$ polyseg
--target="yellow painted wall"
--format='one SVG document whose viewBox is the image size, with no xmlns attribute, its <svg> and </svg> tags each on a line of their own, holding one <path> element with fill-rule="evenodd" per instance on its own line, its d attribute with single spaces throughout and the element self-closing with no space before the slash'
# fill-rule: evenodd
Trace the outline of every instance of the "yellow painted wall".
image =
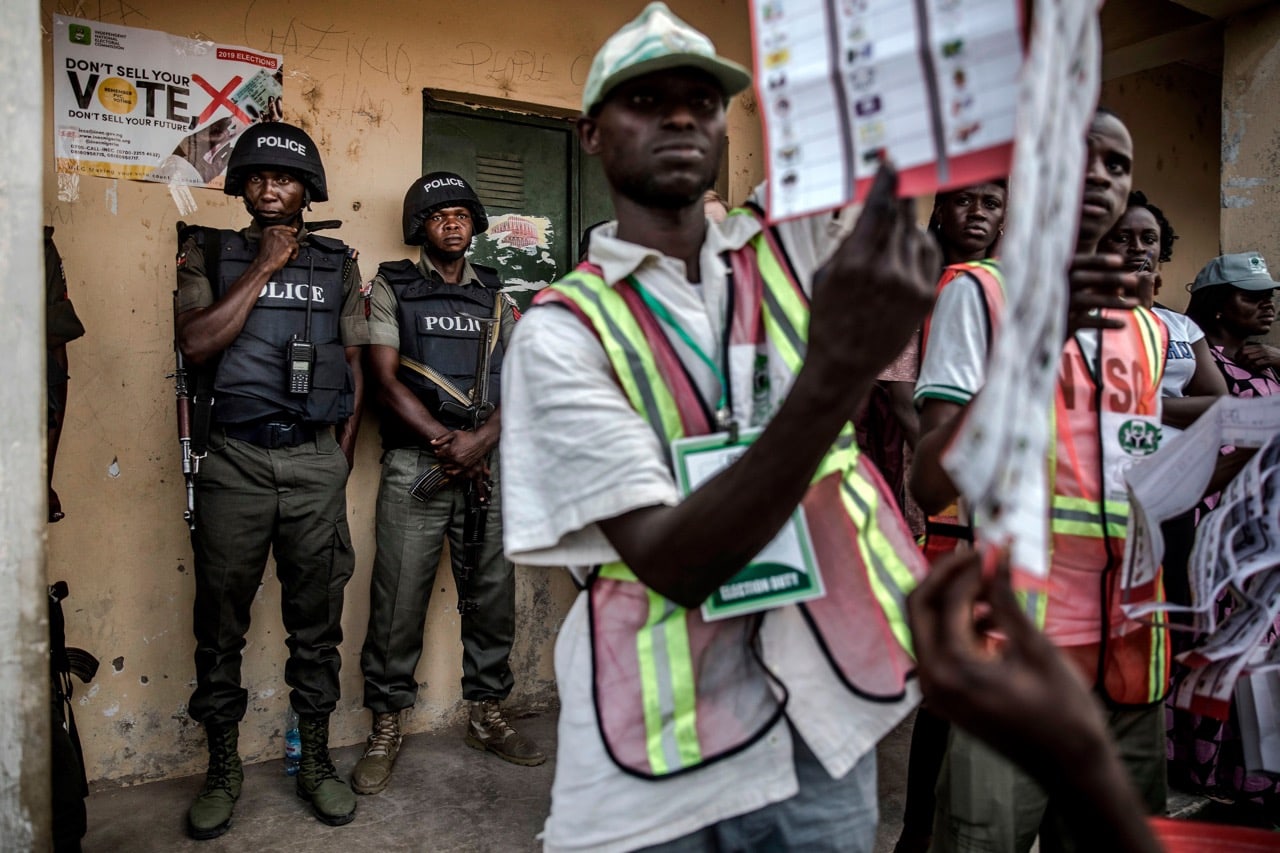
<svg viewBox="0 0 1280 853">
<path fill-rule="evenodd" d="M 69 580 L 67 642 L 96 654 L 104 663 L 92 686 L 77 685 L 77 715 L 92 781 L 130 783 L 203 770 L 203 733 L 185 714 L 193 680 L 191 618 L 193 587 L 191 552 L 181 514 L 183 499 L 170 372 L 175 205 L 164 185 L 54 175 L 47 129 L 44 219 L 56 227 L 71 294 L 89 334 L 70 346 L 71 396 L 55 480 L 68 518 L 49 528 L 49 577 Z M 243 0 L 198 6 L 142 0 L 119 4 L 47 2 L 43 3 L 46 98 L 52 99 L 50 34 L 54 12 L 283 53 L 285 62 L 286 120 L 306 127 L 321 146 L 330 184 L 331 202 L 316 206 L 315 218 L 343 218 L 342 238 L 360 250 L 367 275 L 379 261 L 407 255 L 398 235 L 404 187 L 420 173 L 423 88 L 450 90 L 541 105 L 558 112 L 576 109 L 591 57 L 601 42 L 644 4 L 587 2 L 438 4 L 387 0 L 376 4 L 294 0 Z M 348 492 L 358 567 L 346 593 L 341 701 L 332 725 L 335 744 L 357 743 L 367 734 L 368 714 L 362 710 L 358 656 L 365 629 L 378 469 L 377 423 L 367 419 Z M 249 761 L 278 758 L 287 687 L 283 684 L 284 636 L 279 617 L 279 588 L 269 567 L 253 611 L 243 676 L 251 697 L 240 746 Z M 518 592 L 515 704 L 531 708 L 553 702 L 551 644 L 573 591 L 564 573 L 520 569 Z M 460 643 L 451 581 L 444 572 L 432 605 L 419 679 L 428 683 L 407 728 L 416 732 L 460 721 Z M 749 64 L 749 29 L 743 0 L 675 0 L 674 10 L 714 37 L 723 53 Z M 754 104 L 749 96 L 730 113 L 730 194 L 739 201 L 762 175 Z M 213 191 L 194 190 L 200 210 L 184 219 L 211 226 L 240 227 L 248 220 L 239 201 Z"/>
<path fill-rule="evenodd" d="M 71 345 L 71 401 L 55 481 L 69 517 L 49 530 L 49 575 L 69 580 L 68 641 L 101 657 L 104 665 L 92 686 L 78 685 L 78 717 L 93 781 L 127 783 L 196 772 L 204 766 L 202 732 L 185 715 L 193 678 L 191 553 L 180 511 L 183 499 L 173 415 L 170 297 L 177 209 L 165 186 L 55 175 L 46 137 L 45 222 L 56 226 L 73 298 L 89 334 Z M 399 236 L 400 201 L 420 166 L 423 88 L 542 106 L 553 115 L 576 109 L 591 56 L 605 37 L 644 6 L 640 0 L 614 5 L 572 0 L 538 5 L 494 1 L 455 6 L 387 0 L 378 4 L 304 0 L 237 0 L 198 7 L 144 0 L 116 5 L 44 1 L 46 99 L 51 100 L 51 16 L 55 12 L 278 52 L 285 56 L 286 119 L 307 128 L 320 145 L 330 179 L 331 202 L 317 206 L 314 216 L 346 220 L 340 236 L 361 251 L 366 274 L 380 261 L 407 255 Z M 1216 78 L 1175 65 L 1107 83 L 1103 99 L 1128 120 L 1137 143 L 1137 186 L 1148 190 L 1183 234 L 1165 281 L 1188 281 L 1202 260 L 1218 252 L 1218 94 Z M 348 492 L 358 569 L 347 590 L 341 703 L 332 725 L 335 744 L 356 743 L 366 734 L 368 717 L 361 707 L 358 654 L 365 628 L 378 466 L 377 423 L 368 418 Z M 243 677 L 252 697 L 241 744 L 249 761 L 278 758 L 285 692 L 278 586 L 269 567 L 253 613 Z M 573 590 L 562 573 L 519 570 L 515 702 L 529 708 L 553 701 L 551 644 Z M 417 731 L 455 724 L 460 720 L 458 620 L 446 571 L 430 612 L 421 680 L 427 683 L 407 729 Z M 713 36 L 723 53 L 749 65 L 749 32 L 745 0 L 672 0 L 674 11 Z M 756 104 L 748 92 L 730 110 L 729 195 L 737 203 L 764 176 Z M 239 227 L 247 220 L 239 200 L 197 189 L 198 212 L 184 219 L 211 226 Z M 1166 288 L 1169 303 L 1183 304 Z"/>
<path fill-rule="evenodd" d="M 1122 117 L 1134 137 L 1135 158 L 1133 188 L 1141 190 L 1164 211 L 1179 237 L 1173 247 L 1173 260 L 1161 267 L 1163 286 L 1159 301 L 1176 309 L 1184 308 L 1189 297 L 1184 287 L 1206 261 L 1218 254 L 1220 112 L 1218 108 L 1221 79 L 1183 64 L 1171 64 L 1103 83 L 1100 102 Z"/>
</svg>

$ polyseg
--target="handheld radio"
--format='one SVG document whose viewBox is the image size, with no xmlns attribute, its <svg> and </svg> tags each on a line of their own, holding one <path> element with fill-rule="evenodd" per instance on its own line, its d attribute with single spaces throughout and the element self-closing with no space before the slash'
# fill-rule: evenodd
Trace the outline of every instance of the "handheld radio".
<svg viewBox="0 0 1280 853">
<path fill-rule="evenodd" d="M 306 396 L 311 392 L 312 378 L 315 361 L 315 347 L 311 339 L 312 306 L 314 291 L 314 259 L 308 251 L 309 264 L 308 287 L 304 333 L 300 339 L 296 334 L 286 345 L 286 359 L 288 367 L 288 390 L 291 395 Z"/>
</svg>

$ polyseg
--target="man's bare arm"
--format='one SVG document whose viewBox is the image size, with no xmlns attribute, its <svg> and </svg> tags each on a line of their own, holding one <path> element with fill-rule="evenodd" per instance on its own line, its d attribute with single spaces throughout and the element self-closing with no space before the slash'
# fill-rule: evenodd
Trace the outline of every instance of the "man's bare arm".
<svg viewBox="0 0 1280 853">
<path fill-rule="evenodd" d="M 364 406 L 364 382 L 362 360 L 362 346 L 349 346 L 344 349 L 345 359 L 352 372 L 354 389 L 353 412 L 346 420 L 337 426 L 337 436 L 339 444 L 348 462 L 349 467 L 353 467 L 355 447 Z"/>
<path fill-rule="evenodd" d="M 885 167 L 878 176 L 858 224 L 814 281 L 807 360 L 777 414 L 751 448 L 734 464 L 675 506 L 650 506 L 599 523 L 627 566 L 649 587 L 684 607 L 697 606 L 756 555 L 775 535 L 803 497 L 817 467 L 885 364 L 899 351 L 919 325 L 932 300 L 932 280 L 937 267 L 936 247 L 915 225 L 911 204 L 895 201 L 896 175 Z"/>
<path fill-rule="evenodd" d="M 225 295 L 209 306 L 185 311 L 176 318 L 178 342 L 185 358 L 195 365 L 203 365 L 220 355 L 240 334 L 262 290 L 273 274 L 298 255 L 297 229 L 293 226 L 275 225 L 263 229 L 258 254 L 246 270 L 230 287 Z"/>
<path fill-rule="evenodd" d="M 434 418 L 412 390 L 401 382 L 397 375 L 399 364 L 399 351 L 393 347 L 374 344 L 369 347 L 369 361 L 379 403 L 388 409 L 406 425 L 421 437 L 424 445 L 447 435 L 451 431 Z"/>
</svg>

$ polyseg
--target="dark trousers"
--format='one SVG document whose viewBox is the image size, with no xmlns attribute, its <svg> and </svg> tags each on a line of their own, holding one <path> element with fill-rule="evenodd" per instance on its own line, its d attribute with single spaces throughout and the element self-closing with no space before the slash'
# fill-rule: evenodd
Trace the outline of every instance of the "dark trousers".
<svg viewBox="0 0 1280 853">
<path fill-rule="evenodd" d="M 416 476 L 437 461 L 430 451 L 405 447 L 385 452 L 377 506 L 376 533 L 377 550 L 371 583 L 369 624 L 361 656 L 365 706 L 378 714 L 398 711 L 414 705 L 418 687 L 414 674 L 422 652 L 426 615 L 444 542 L 447 537 L 455 583 L 462 568 L 462 540 L 465 506 L 464 488 L 456 485 L 444 488 L 425 503 L 407 493 Z M 463 650 L 462 696 L 467 700 L 506 699 L 515 683 L 508 662 L 514 635 L 515 586 L 513 565 L 503 555 L 498 454 L 494 452 L 490 461 L 493 485 L 481 557 L 468 585 L 468 598 L 478 606 L 460 621 Z"/>
<path fill-rule="evenodd" d="M 330 429 L 324 430 L 313 440 L 291 448 L 268 449 L 225 437 L 215 428 L 208 456 L 202 460 L 196 486 L 197 529 L 193 535 L 196 584 L 194 615 L 197 685 L 189 706 L 190 717 L 209 726 L 239 722 L 247 708 L 247 691 L 241 687 L 241 663 L 252 603 L 263 576 L 268 550 L 274 555 L 281 587 L 281 611 L 289 653 L 284 680 L 292 688 L 291 704 L 302 715 L 331 714 L 338 700 L 343 590 L 355 567 L 346 515 L 345 487 L 349 468 Z"/>
</svg>

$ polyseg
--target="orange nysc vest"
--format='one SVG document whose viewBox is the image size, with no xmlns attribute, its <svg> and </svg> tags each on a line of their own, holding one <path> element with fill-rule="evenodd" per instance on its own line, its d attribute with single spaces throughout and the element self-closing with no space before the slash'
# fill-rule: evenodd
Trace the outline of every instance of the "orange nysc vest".
<svg viewBox="0 0 1280 853">
<path fill-rule="evenodd" d="M 666 778 L 701 767 L 745 749 L 762 737 L 784 713 L 789 661 L 762 661 L 757 636 L 766 612 L 707 622 L 698 609 L 687 610 L 647 587 L 620 561 L 597 567 L 588 586 L 595 705 L 602 739 L 611 758 L 622 771 L 646 779 Z M 825 597 L 797 605 L 836 675 L 848 690 L 866 699 L 895 702 L 902 698 L 914 665 L 904 599 L 927 568 L 879 473 L 856 449 L 852 425 L 848 423 L 816 472 L 802 505 L 826 592 Z M 536 304 L 567 307 L 598 337 L 627 400 L 651 425 L 664 448 L 678 438 L 712 433 L 714 420 L 634 279 L 605 283 L 599 267 L 585 264 L 537 296 Z M 764 227 L 744 248 L 726 254 L 733 278 L 727 378 L 738 413 L 752 409 L 752 384 L 763 358 L 775 380 L 771 393 L 775 406 L 802 365 L 807 343 L 808 303 L 772 233 Z"/>
<path fill-rule="evenodd" d="M 987 340 L 991 341 L 1004 308 L 1003 274 L 997 261 L 993 259 L 960 263 L 945 267 L 936 287 L 935 300 L 946 287 L 960 277 L 967 275 L 977 280 L 983 297 L 987 321 Z M 962 516 L 958 500 L 940 512 L 926 518 L 924 553 L 930 563 L 958 549 L 971 547 L 974 537 L 971 519 Z M 925 319 L 920 356 L 922 362 L 927 348 L 931 327 L 931 314 Z"/>
<path fill-rule="evenodd" d="M 1043 628 L 1063 612 L 1087 610 L 1101 621 L 1097 643 L 1060 646 L 1112 706 L 1143 706 L 1161 701 L 1169 688 L 1169 634 L 1165 614 L 1157 613 L 1149 624 L 1126 620 L 1118 607 L 1129 507 L 1117 469 L 1104 475 L 1104 465 L 1114 464 L 1116 452 L 1128 448 L 1135 457 L 1154 451 L 1159 445 L 1159 398 L 1168 340 L 1167 328 L 1150 310 L 1140 307 L 1130 311 L 1108 311 L 1106 316 L 1124 321 L 1124 328 L 1098 332 L 1100 351 L 1092 366 L 1075 338 L 1066 342 L 1060 362 L 1054 414 L 1055 441 L 1049 463 L 1051 498 L 1051 537 L 1050 572 L 1047 584 L 1038 584 L 1016 573 L 1015 584 L 1036 624 Z M 1004 302 L 1003 289 L 993 276 L 977 275 L 994 327 Z M 1137 595 L 1163 601 L 1160 577 Z"/>
</svg>

